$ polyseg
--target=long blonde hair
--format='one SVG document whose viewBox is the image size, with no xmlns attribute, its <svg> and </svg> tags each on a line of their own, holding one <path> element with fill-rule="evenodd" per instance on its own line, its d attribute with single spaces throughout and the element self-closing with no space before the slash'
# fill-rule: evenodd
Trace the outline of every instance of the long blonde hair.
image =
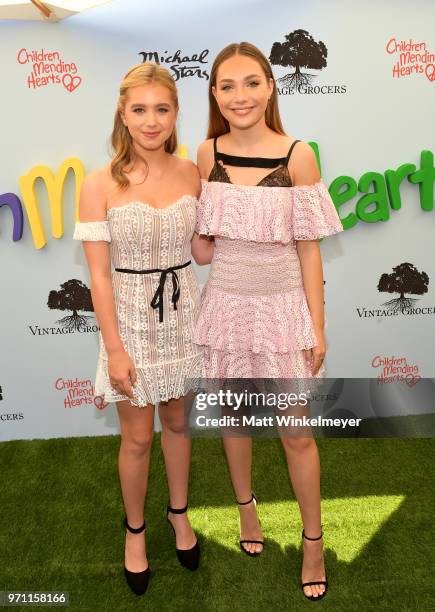
<svg viewBox="0 0 435 612">
<path fill-rule="evenodd" d="M 267 79 L 274 78 L 271 66 L 269 62 L 262 52 L 255 46 L 248 42 L 230 44 L 220 51 L 216 57 L 212 66 L 209 84 L 209 120 L 207 138 L 214 138 L 230 131 L 230 127 L 228 122 L 223 116 L 220 111 L 216 100 L 213 94 L 212 88 L 216 86 L 216 79 L 219 66 L 226 60 L 236 55 L 242 55 L 250 57 L 258 62 Z M 279 112 L 278 103 L 278 96 L 275 85 L 265 113 L 265 119 L 266 125 L 277 133 L 285 135 Z"/>
<path fill-rule="evenodd" d="M 120 85 L 119 96 L 114 119 L 114 125 L 111 137 L 113 156 L 110 166 L 111 174 L 121 189 L 126 189 L 130 183 L 124 171 L 127 166 L 137 158 L 129 131 L 122 121 L 120 112 L 124 112 L 128 89 L 133 87 L 155 83 L 166 87 L 170 92 L 176 111 L 178 111 L 178 97 L 175 82 L 167 69 L 159 65 L 150 62 L 146 62 L 134 66 L 126 73 Z M 172 154 L 177 148 L 177 140 L 176 127 L 164 145 L 165 151 Z"/>
</svg>

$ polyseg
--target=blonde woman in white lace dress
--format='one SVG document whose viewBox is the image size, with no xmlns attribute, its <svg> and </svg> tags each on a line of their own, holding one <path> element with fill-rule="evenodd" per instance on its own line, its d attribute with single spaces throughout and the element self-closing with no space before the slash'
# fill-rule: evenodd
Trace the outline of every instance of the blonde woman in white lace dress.
<svg viewBox="0 0 435 612">
<path fill-rule="evenodd" d="M 194 237 L 195 211 L 200 184 L 197 168 L 192 162 L 174 157 L 177 144 L 175 127 L 178 109 L 177 93 L 174 81 L 165 68 L 145 62 L 131 69 L 122 80 L 112 136 L 114 156 L 110 165 L 88 175 L 81 190 L 79 217 L 74 237 L 82 241 L 90 272 L 92 300 L 101 331 L 96 383 L 96 393 L 117 404 L 121 433 L 119 472 L 126 517 L 125 575 L 130 588 L 138 595 L 144 593 L 148 585 L 149 571 L 145 542 L 144 506 L 154 425 L 154 406 L 159 403 L 159 415 L 162 427 L 161 441 L 166 467 L 169 490 L 169 502 L 167 517 L 175 532 L 177 557 L 184 567 L 194 571 L 199 564 L 199 546 L 186 514 L 191 443 L 184 434 L 184 396 L 186 380 L 199 376 L 201 369 L 201 352 L 192 342 L 193 330 L 198 307 L 199 289 L 190 261 L 192 253 L 203 238 Z"/>
</svg>

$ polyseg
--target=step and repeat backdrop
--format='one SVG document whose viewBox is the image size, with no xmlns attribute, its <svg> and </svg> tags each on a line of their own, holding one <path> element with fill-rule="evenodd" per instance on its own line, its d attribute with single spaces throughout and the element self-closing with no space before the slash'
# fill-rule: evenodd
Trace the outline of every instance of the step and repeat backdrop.
<svg viewBox="0 0 435 612">
<path fill-rule="evenodd" d="M 80 243 L 72 240 L 79 188 L 86 173 L 106 163 L 119 82 L 130 66 L 142 61 L 156 61 L 169 68 L 178 87 L 181 108 L 178 122 L 180 154 L 195 160 L 197 147 L 205 137 L 208 116 L 207 95 L 211 65 L 217 52 L 228 43 L 246 40 L 258 46 L 272 62 L 284 126 L 288 134 L 310 143 L 316 149 L 324 178 L 346 231 L 322 241 L 328 340 L 327 368 L 329 377 L 375 378 L 381 386 L 398 379 L 409 388 L 434 375 L 435 299 L 434 214 L 435 86 L 435 8 L 424 0 L 367 2 L 313 1 L 290 3 L 286 0 L 201 2 L 168 0 L 159 3 L 117 1 L 57 23 L 0 22 L 0 40 L 2 73 L 0 195 L 0 440 L 112 434 L 119 433 L 115 406 L 94 395 L 98 325 L 92 309 L 87 268 Z M 208 268 L 195 267 L 201 285 L 206 281 Z"/>
</svg>

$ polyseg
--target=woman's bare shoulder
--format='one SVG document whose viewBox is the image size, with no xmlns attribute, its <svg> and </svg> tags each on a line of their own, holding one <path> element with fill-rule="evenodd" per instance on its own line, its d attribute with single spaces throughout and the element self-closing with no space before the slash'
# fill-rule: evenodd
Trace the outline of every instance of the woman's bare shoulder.
<svg viewBox="0 0 435 612">
<path fill-rule="evenodd" d="M 103 167 L 89 172 L 85 177 L 80 192 L 80 201 L 79 205 L 80 221 L 89 221 L 102 220 L 106 218 L 107 205 L 107 201 L 112 179 L 109 167 Z"/>
<path fill-rule="evenodd" d="M 294 147 L 288 166 L 293 185 L 310 185 L 321 180 L 316 156 L 314 150 L 307 142 L 299 141 Z"/>
<path fill-rule="evenodd" d="M 175 167 L 177 175 L 182 182 L 185 183 L 185 187 L 192 189 L 195 193 L 199 193 L 200 189 L 200 178 L 199 171 L 197 166 L 192 160 L 188 159 L 181 158 L 175 157 Z"/>
<path fill-rule="evenodd" d="M 181 158 L 177 156 L 174 156 L 174 159 L 176 166 L 177 169 L 183 172 L 194 172 L 196 168 L 197 168 L 195 163 L 190 159 L 186 158 Z"/>
<path fill-rule="evenodd" d="M 311 156 L 314 152 L 311 146 L 307 143 L 299 139 L 293 139 L 292 142 L 299 141 L 295 144 L 294 149 L 292 155 L 296 156 L 299 158 L 306 158 Z"/>
<path fill-rule="evenodd" d="M 198 148 L 197 155 L 197 163 L 201 177 L 207 179 L 209 175 L 214 164 L 214 139 L 210 138 L 201 143 Z"/>
<path fill-rule="evenodd" d="M 196 179 L 199 174 L 197 165 L 191 160 L 186 158 L 180 158 L 176 157 L 175 159 L 176 161 L 175 170 L 185 177 Z"/>
<path fill-rule="evenodd" d="M 204 141 L 200 144 L 198 148 L 197 153 L 198 161 L 201 157 L 201 159 L 213 158 L 214 154 L 213 144 L 214 142 L 214 138 L 211 138 Z"/>
</svg>

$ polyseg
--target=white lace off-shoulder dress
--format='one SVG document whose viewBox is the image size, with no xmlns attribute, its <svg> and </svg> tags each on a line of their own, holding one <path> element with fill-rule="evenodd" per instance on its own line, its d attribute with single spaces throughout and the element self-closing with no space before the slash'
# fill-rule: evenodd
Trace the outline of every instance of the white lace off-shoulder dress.
<svg viewBox="0 0 435 612">
<path fill-rule="evenodd" d="M 184 396 L 186 380 L 200 376 L 202 363 L 200 348 L 193 344 L 193 332 L 198 310 L 200 294 L 195 274 L 190 264 L 191 254 L 191 240 L 195 225 L 195 211 L 197 200 L 194 196 L 186 195 L 164 209 L 157 209 L 143 202 L 134 202 L 109 208 L 106 221 L 76 222 L 74 238 L 83 241 L 106 241 L 110 243 L 110 252 L 112 267 L 112 282 L 119 334 L 124 348 L 134 363 L 137 374 L 137 384 L 131 404 L 142 406 L 148 403 L 153 404 Z M 114 390 L 110 383 L 108 373 L 108 357 L 100 331 L 100 346 L 95 385 L 95 394 L 103 396 L 107 403 L 130 399 Z"/>
<path fill-rule="evenodd" d="M 340 232 L 343 228 L 329 193 L 323 181 L 308 186 L 292 186 L 287 166 L 289 155 L 280 162 L 279 168 L 270 173 L 257 185 L 232 184 L 223 162 L 227 161 L 229 165 L 243 165 L 235 157 L 218 153 L 215 145 L 215 163 L 208 180 L 202 180 L 202 190 L 197 209 L 196 233 L 215 237 L 215 249 L 208 280 L 202 292 L 200 312 L 195 333 L 195 343 L 204 350 L 204 370 L 208 378 L 312 378 L 303 350 L 314 348 L 317 342 L 303 284 L 300 262 L 295 243 L 301 240 L 315 240 Z M 324 376 L 325 371 L 322 365 L 316 377 Z"/>
</svg>

